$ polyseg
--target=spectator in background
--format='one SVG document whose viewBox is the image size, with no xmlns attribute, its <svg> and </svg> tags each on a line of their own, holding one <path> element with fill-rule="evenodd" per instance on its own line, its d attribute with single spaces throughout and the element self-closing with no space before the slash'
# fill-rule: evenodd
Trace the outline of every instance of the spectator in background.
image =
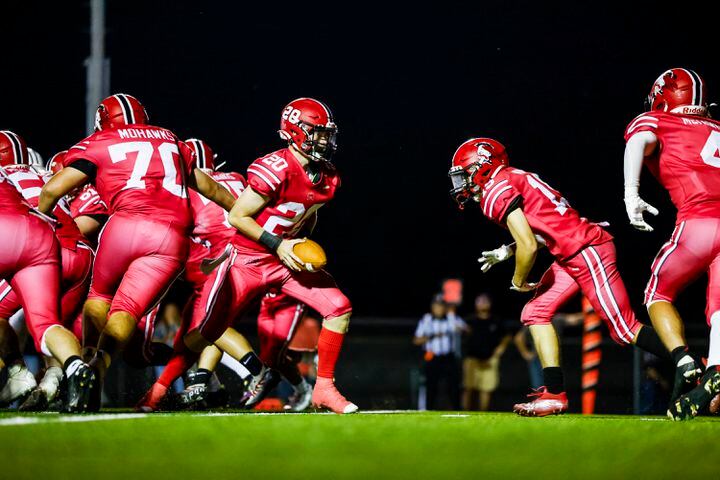
<svg viewBox="0 0 720 480">
<path fill-rule="evenodd" d="M 463 368 L 463 382 L 464 388 L 462 405 L 464 410 L 475 410 L 488 411 L 490 404 L 491 398 L 499 383 L 499 361 L 512 338 L 510 332 L 506 330 L 501 320 L 492 314 L 492 300 L 488 294 L 480 294 L 475 301 L 475 315 L 468 322 L 470 332 L 467 338 Z"/>
<path fill-rule="evenodd" d="M 415 333 L 413 343 L 424 348 L 424 367 L 426 382 L 426 404 L 428 410 L 436 410 L 439 406 L 439 399 L 442 392 L 441 385 L 445 382 L 445 388 L 450 401 L 450 408 L 454 410 L 459 409 L 460 398 L 460 371 L 456 355 L 459 347 L 455 334 L 469 329 L 464 321 L 453 313 L 448 311 L 448 307 L 443 298 L 442 294 L 438 294 L 433 299 L 431 306 L 431 312 L 424 315 L 418 323 Z"/>
</svg>

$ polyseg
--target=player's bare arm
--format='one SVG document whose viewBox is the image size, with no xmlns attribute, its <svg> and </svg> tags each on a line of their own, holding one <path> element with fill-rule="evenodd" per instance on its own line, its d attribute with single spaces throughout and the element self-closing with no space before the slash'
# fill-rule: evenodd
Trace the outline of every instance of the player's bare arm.
<svg viewBox="0 0 720 480">
<path fill-rule="evenodd" d="M 534 234 L 522 210 L 523 209 L 517 208 L 508 215 L 506 222 L 509 230 L 515 241 L 515 256 L 516 258 L 514 274 L 512 280 L 512 289 L 523 292 L 533 290 L 537 284 L 528 283 L 527 278 L 534 264 L 538 248 L 538 244 Z"/>
<path fill-rule="evenodd" d="M 655 152 L 658 143 L 656 135 L 652 132 L 648 131 L 643 131 L 635 134 L 627 142 L 624 155 L 624 174 L 625 190 L 624 199 L 629 220 L 632 226 L 639 230 L 649 232 L 654 229 L 644 221 L 643 214 L 646 211 L 653 215 L 658 215 L 658 210 L 654 207 L 641 199 L 639 195 L 639 181 L 644 159 L 648 156 Z"/>
<path fill-rule="evenodd" d="M 224 209 L 229 212 L 232 208 L 235 202 L 235 198 L 227 189 L 201 170 L 199 168 L 195 168 L 192 175 L 188 180 L 188 186 L 198 192 Z"/>
<path fill-rule="evenodd" d="M 52 177 L 43 187 L 39 199 L 38 210 L 45 214 L 50 214 L 59 200 L 71 191 L 87 182 L 89 178 L 85 173 L 72 167 L 66 167 Z"/>
<path fill-rule="evenodd" d="M 232 207 L 228 218 L 230 223 L 243 235 L 266 246 L 277 254 L 281 261 L 289 268 L 295 271 L 303 271 L 302 262 L 293 252 L 293 245 L 302 242 L 306 239 L 283 239 L 264 230 L 253 217 L 268 204 L 269 198 L 248 187 L 242 193 Z"/>
</svg>

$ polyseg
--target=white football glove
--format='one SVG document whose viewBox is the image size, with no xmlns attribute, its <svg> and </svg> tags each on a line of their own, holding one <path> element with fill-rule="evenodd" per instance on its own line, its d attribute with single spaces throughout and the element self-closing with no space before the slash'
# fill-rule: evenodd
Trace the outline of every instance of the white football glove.
<svg viewBox="0 0 720 480">
<path fill-rule="evenodd" d="M 523 285 L 519 286 L 516 285 L 512 279 L 511 281 L 511 285 L 510 290 L 516 291 L 519 292 L 528 292 L 534 290 L 538 287 L 538 283 L 534 282 L 525 282 Z"/>
<path fill-rule="evenodd" d="M 638 230 L 652 233 L 653 229 L 648 223 L 646 223 L 643 217 L 643 212 L 647 211 L 649 213 L 654 216 L 658 216 L 659 212 L 657 209 L 640 198 L 639 195 L 631 195 L 625 197 L 626 211 L 631 225 Z"/>
<path fill-rule="evenodd" d="M 481 257 L 477 259 L 481 266 L 481 271 L 484 273 L 488 271 L 492 266 L 508 259 L 513 255 L 513 250 L 508 245 L 503 245 L 493 250 L 487 251 L 483 251 Z"/>
</svg>

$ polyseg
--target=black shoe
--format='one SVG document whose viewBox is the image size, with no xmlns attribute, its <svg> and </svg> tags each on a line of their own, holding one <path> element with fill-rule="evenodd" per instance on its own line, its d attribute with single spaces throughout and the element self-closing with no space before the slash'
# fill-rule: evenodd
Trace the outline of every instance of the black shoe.
<svg viewBox="0 0 720 480">
<path fill-rule="evenodd" d="M 689 355 L 693 361 L 681 366 L 676 366 L 675 373 L 673 390 L 670 399 L 670 405 L 674 404 L 679 397 L 693 389 L 697 384 L 697 382 L 701 375 L 703 370 L 701 361 L 692 355 Z"/>
<path fill-rule="evenodd" d="M 720 391 L 720 372 L 715 368 L 711 368 L 705 372 L 698 385 L 687 393 L 681 396 L 674 402 L 670 406 L 667 412 L 667 416 L 673 420 L 689 420 L 695 417 L 703 410 L 708 407 L 711 401 Z"/>
<path fill-rule="evenodd" d="M 185 410 L 204 410 L 208 409 L 208 405 L 207 401 L 208 395 L 208 386 L 204 383 L 189 384 L 178 396 L 176 400 L 178 408 Z"/>
<path fill-rule="evenodd" d="M 98 411 L 99 407 L 95 410 L 90 409 L 92 397 L 99 389 L 98 381 L 96 373 L 90 366 L 83 362 L 71 375 L 67 376 L 67 395 L 65 404 L 63 410 L 66 413 L 78 413 L 94 411 Z"/>
<path fill-rule="evenodd" d="M 263 369 L 258 377 L 251 377 L 249 384 L 246 391 L 240 401 L 240 406 L 243 408 L 250 409 L 261 402 L 279 383 L 281 379 L 280 375 L 272 369 L 263 366 Z"/>
<path fill-rule="evenodd" d="M 48 411 L 49 403 L 46 392 L 38 386 L 33 389 L 28 397 L 19 407 L 19 411 L 37 412 Z"/>
</svg>

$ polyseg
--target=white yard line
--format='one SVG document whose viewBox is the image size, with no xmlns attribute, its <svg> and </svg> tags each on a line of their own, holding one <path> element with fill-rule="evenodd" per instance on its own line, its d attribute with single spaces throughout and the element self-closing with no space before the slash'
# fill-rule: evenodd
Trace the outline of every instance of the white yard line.
<svg viewBox="0 0 720 480">
<path fill-rule="evenodd" d="M 440 416 L 446 418 L 465 418 L 470 416 L 471 415 L 463 414 L 444 414 Z"/>
<path fill-rule="evenodd" d="M 54 416 L 30 417 L 16 417 L 0 419 L 0 426 L 9 426 L 48 423 L 78 423 L 99 421 L 120 420 L 124 420 L 141 418 L 145 418 L 150 415 L 142 413 L 128 413 L 126 414 L 101 414 L 93 415 L 71 416 L 67 415 L 52 417 Z"/>
</svg>

